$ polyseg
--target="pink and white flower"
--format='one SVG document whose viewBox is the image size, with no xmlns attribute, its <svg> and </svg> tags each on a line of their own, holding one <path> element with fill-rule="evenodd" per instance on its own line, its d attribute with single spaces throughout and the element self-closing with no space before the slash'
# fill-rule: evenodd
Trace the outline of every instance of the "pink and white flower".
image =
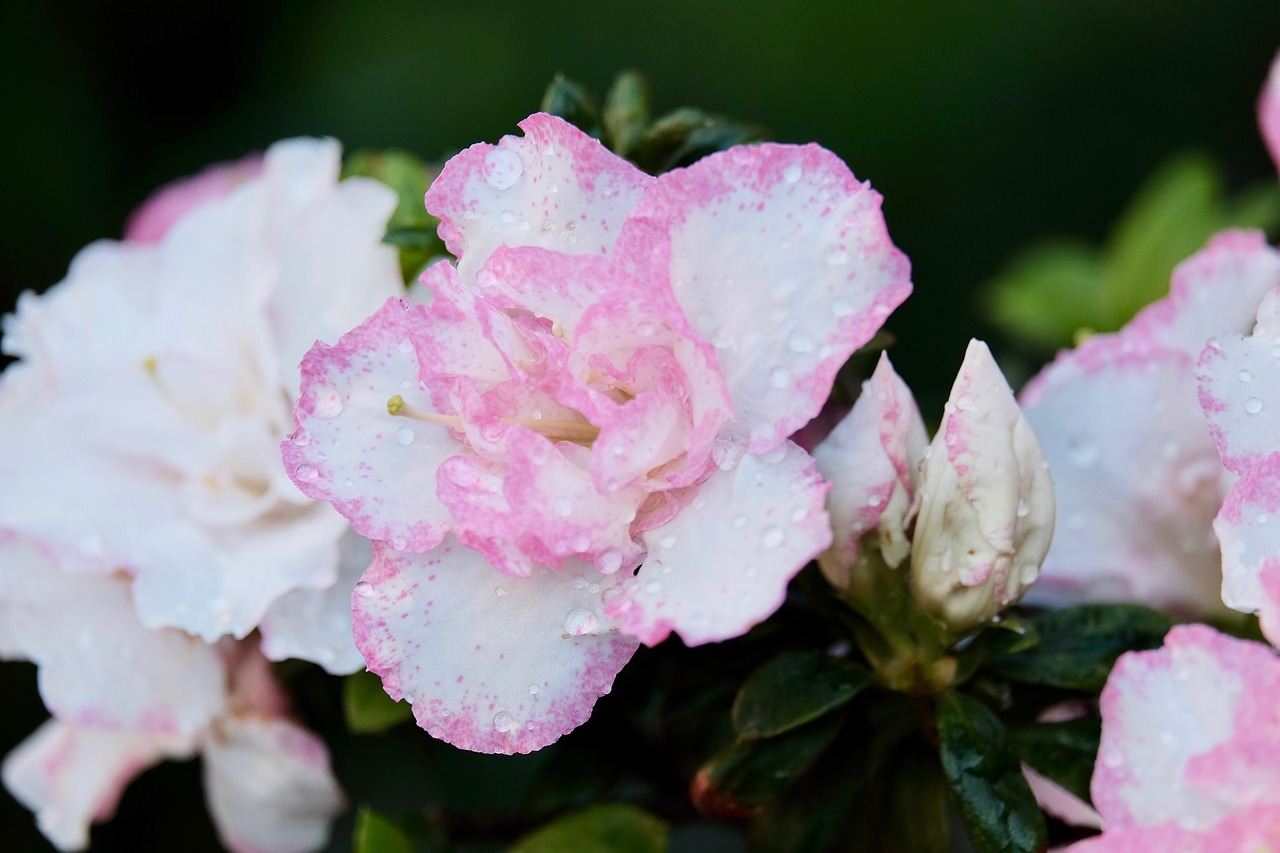
<svg viewBox="0 0 1280 853">
<path fill-rule="evenodd" d="M 878 196 L 821 147 L 769 145 L 736 148 L 657 178 L 646 176 L 562 120 L 537 114 L 521 124 L 526 135 L 473 146 L 448 163 L 425 200 L 458 264 L 438 263 L 423 275 L 430 303 L 393 300 L 332 346 L 318 345 L 305 357 L 296 433 L 282 446 L 287 469 L 304 494 L 332 502 L 360 533 L 382 542 L 354 600 L 357 643 L 393 698 L 411 697 L 419 725 L 456 745 L 480 751 L 522 752 L 540 748 L 581 723 L 640 642 L 655 644 L 674 631 L 690 644 L 738 636 L 777 609 L 790 576 L 830 543 L 821 482 L 808 455 L 785 438 L 819 412 L 839 367 L 909 293 L 908 263 L 887 238 Z"/>
<path fill-rule="evenodd" d="M 1274 650 L 1262 644 L 1233 639 L 1200 624 L 1172 628 L 1162 649 L 1124 654 L 1118 661 L 1101 696 L 1102 738 L 1092 784 L 1092 798 L 1103 823 L 1103 834 L 1070 846 L 1072 853 L 1186 851 L 1190 853 L 1273 849 L 1280 841 L 1280 662 Z"/>
</svg>

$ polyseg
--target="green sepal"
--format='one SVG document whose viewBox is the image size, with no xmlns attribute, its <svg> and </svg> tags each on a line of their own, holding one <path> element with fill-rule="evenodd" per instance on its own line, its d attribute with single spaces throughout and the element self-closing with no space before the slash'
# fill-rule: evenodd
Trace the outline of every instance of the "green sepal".
<svg viewBox="0 0 1280 853">
<path fill-rule="evenodd" d="M 541 111 L 561 118 L 574 125 L 587 134 L 597 138 L 601 137 L 602 127 L 600 111 L 593 97 L 585 87 L 561 74 L 557 74 L 544 93 L 541 105 Z"/>
<path fill-rule="evenodd" d="M 527 835 L 509 849 L 509 853 L 663 853 L 667 848 L 668 825 L 661 820 L 634 806 L 623 804 L 607 804 L 592 807 L 559 819 Z"/>
<path fill-rule="evenodd" d="M 612 151 L 625 158 L 629 157 L 639 145 L 651 121 L 651 103 L 648 81 L 636 71 L 624 71 L 616 78 L 605 99 L 602 120 L 606 140 Z"/>
<path fill-rule="evenodd" d="M 736 145 L 762 141 L 767 137 L 764 130 L 757 126 L 691 108 L 681 108 L 658 119 L 649 128 L 635 151 L 634 163 L 652 174 L 660 174 L 675 168 L 688 165 L 709 154 L 725 150 Z"/>
<path fill-rule="evenodd" d="M 407 833 L 390 820 L 374 811 L 369 806 L 361 806 L 357 812 L 352 842 L 353 853 L 415 853 L 417 848 Z"/>
<path fill-rule="evenodd" d="M 1021 759 L 1038 773 L 1054 782 L 1085 802 L 1091 802 L 1090 785 L 1098 749 L 1101 731 L 1101 720 L 1095 713 L 1060 722 L 1035 723 L 1018 727 L 1011 731 L 1012 741 Z"/>
<path fill-rule="evenodd" d="M 847 660 L 816 651 L 792 651 L 776 657 L 755 671 L 737 693 L 732 712 L 733 725 L 740 739 L 747 740 L 774 736 L 796 728 L 848 703 L 873 680 L 868 671 Z"/>
<path fill-rule="evenodd" d="M 1019 759 L 1004 725 L 999 718 L 978 701 L 950 691 L 938 697 L 937 720 L 942 765 L 957 810 L 975 848 L 988 853 L 1036 853 L 1047 848 L 1047 828 L 1045 819 L 1022 773 Z"/>
<path fill-rule="evenodd" d="M 347 725 L 350 731 L 356 734 L 369 734 L 381 732 L 412 718 L 412 708 L 408 703 L 393 701 L 383 690 L 381 679 L 375 674 L 366 671 L 356 673 L 346 677 L 343 684 L 343 704 Z"/>
<path fill-rule="evenodd" d="M 1096 693 L 1100 692 L 1118 656 L 1126 651 L 1154 649 L 1160 646 L 1166 633 L 1175 623 L 1174 618 L 1155 610 L 1134 604 L 1089 604 L 1036 614 L 1027 619 L 1040 640 L 1035 646 L 1014 651 L 1016 639 L 1010 638 L 1010 652 L 998 651 L 986 664 L 986 669 L 1015 681 Z"/>
</svg>

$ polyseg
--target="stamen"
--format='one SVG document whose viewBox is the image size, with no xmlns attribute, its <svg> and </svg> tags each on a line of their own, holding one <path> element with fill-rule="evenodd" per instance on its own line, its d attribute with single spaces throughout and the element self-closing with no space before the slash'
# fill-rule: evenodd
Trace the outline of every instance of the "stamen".
<svg viewBox="0 0 1280 853">
<path fill-rule="evenodd" d="M 599 435 L 600 430 L 592 424 L 580 421 L 524 418 L 499 418 L 499 422 L 508 425 L 522 425 L 550 438 L 589 443 L 595 440 Z M 463 429 L 461 418 L 424 411 L 409 404 L 399 394 L 388 398 L 387 409 L 389 415 L 407 417 L 422 422 L 447 426 L 459 430 Z"/>
<path fill-rule="evenodd" d="M 409 404 L 399 395 L 394 395 L 388 399 L 387 406 L 388 413 L 393 416 L 401 416 L 427 423 L 442 425 L 461 430 L 463 426 L 461 418 L 454 416 L 448 416 L 422 410 Z"/>
<path fill-rule="evenodd" d="M 160 377 L 158 370 L 158 359 L 154 356 L 147 356 L 142 359 L 141 365 L 152 381 L 161 397 L 172 406 L 181 416 L 198 429 L 206 431 L 211 431 L 217 426 L 211 419 L 197 415 L 188 405 L 173 395 Z"/>
</svg>

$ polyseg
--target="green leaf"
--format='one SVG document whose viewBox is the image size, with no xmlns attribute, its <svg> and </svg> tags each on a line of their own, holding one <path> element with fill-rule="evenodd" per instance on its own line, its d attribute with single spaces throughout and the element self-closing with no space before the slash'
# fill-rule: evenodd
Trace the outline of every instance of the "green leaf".
<svg viewBox="0 0 1280 853">
<path fill-rule="evenodd" d="M 681 166 L 689 165 L 704 156 L 741 144 L 761 141 L 766 138 L 763 128 L 690 108 L 681 108 L 655 121 L 645 134 L 633 159 L 639 166 L 652 174 L 659 174 Z"/>
<path fill-rule="evenodd" d="M 948 783 L 936 756 L 921 750 L 903 750 L 896 759 L 892 772 L 887 813 L 888 827 L 885 833 L 894 839 L 886 848 L 903 853 L 950 853 L 953 849 L 950 830 L 951 812 Z"/>
<path fill-rule="evenodd" d="M 699 810 L 712 816 L 746 817 L 776 798 L 809 768 L 832 740 L 843 722 L 841 717 L 828 717 L 787 732 L 777 737 L 757 740 L 735 740 L 721 748 L 699 769 L 691 789 L 691 796 Z"/>
<path fill-rule="evenodd" d="M 352 845 L 353 853 L 415 853 L 415 846 L 407 834 L 391 821 L 377 813 L 367 806 L 361 806 L 357 814 Z"/>
<path fill-rule="evenodd" d="M 509 853 L 663 853 L 667 848 L 668 827 L 664 822 L 633 806 L 622 804 L 607 804 L 593 807 L 562 818 L 526 836 L 509 849 Z"/>
<path fill-rule="evenodd" d="M 978 850 L 993 853 L 1034 853 L 1047 847 L 1047 830 L 1044 817 L 1022 773 L 1018 756 L 1014 751 L 1003 723 L 981 703 L 960 694 L 946 693 L 939 697 L 937 709 L 942 765 L 958 811 L 971 839 Z"/>
<path fill-rule="evenodd" d="M 985 664 L 988 670 L 1020 682 L 1093 692 L 1100 692 L 1118 656 L 1126 651 L 1158 648 L 1175 621 L 1168 615 L 1139 605 L 1123 604 L 1094 604 L 1077 606 L 1035 615 L 1028 620 L 1039 636 L 1039 644 L 1032 648 L 994 657 Z"/>
<path fill-rule="evenodd" d="M 805 724 L 847 703 L 873 680 L 866 670 L 846 660 L 816 651 L 793 651 L 775 658 L 757 669 L 738 692 L 732 711 L 733 726 L 740 738 L 747 740 L 773 736 Z"/>
<path fill-rule="evenodd" d="M 561 74 L 557 74 L 544 93 L 541 105 L 541 111 L 560 117 L 597 139 L 601 134 L 601 119 L 599 109 L 594 99 L 585 87 Z"/>
<path fill-rule="evenodd" d="M 1052 349 L 1069 343 L 1080 329 L 1097 328 L 1102 300 L 1103 270 L 1097 251 L 1088 245 L 1073 240 L 1052 240 L 1036 245 L 1020 254 L 985 290 L 986 308 L 992 320 L 1011 334 L 1029 343 Z"/>
<path fill-rule="evenodd" d="M 635 71 L 625 71 L 618 76 L 606 96 L 603 115 L 603 124 L 606 137 L 612 150 L 622 157 L 629 157 L 639 145 L 651 118 L 649 86 L 644 77 Z"/>
<path fill-rule="evenodd" d="M 1011 732 L 1012 741 L 1022 760 L 1043 776 L 1055 782 L 1085 802 L 1091 802 L 1090 785 L 1099 744 L 1101 724 L 1100 716 L 1090 714 L 1067 721 L 1047 723 L 1036 723 L 1018 727 Z"/>
<path fill-rule="evenodd" d="M 361 150 L 349 155 L 343 169 L 343 177 L 367 177 L 376 180 L 394 190 L 398 197 L 398 205 L 388 223 L 388 230 L 407 229 L 434 230 L 439 221 L 425 211 L 423 197 L 434 175 L 420 158 L 404 150 L 389 150 L 383 151 Z"/>
<path fill-rule="evenodd" d="M 412 709 L 408 703 L 393 701 L 383 690 L 381 679 L 375 674 L 366 671 L 353 674 L 344 679 L 343 690 L 343 704 L 348 728 L 355 734 L 369 734 L 384 731 L 412 717 Z"/>
</svg>

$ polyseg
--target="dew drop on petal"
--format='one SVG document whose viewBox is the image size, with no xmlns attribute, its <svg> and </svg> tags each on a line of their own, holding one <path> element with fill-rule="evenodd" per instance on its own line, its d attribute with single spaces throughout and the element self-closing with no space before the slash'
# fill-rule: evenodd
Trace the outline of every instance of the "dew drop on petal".
<svg viewBox="0 0 1280 853">
<path fill-rule="evenodd" d="M 656 580 L 650 580 L 645 586 L 645 591 L 650 594 L 655 594 L 661 591 L 662 585 L 660 581 Z"/>
<path fill-rule="evenodd" d="M 663 537 L 660 541 L 660 546 L 665 549 L 671 549 L 678 543 L 678 538 L 675 534 L 670 534 Z"/>
<path fill-rule="evenodd" d="M 1030 507 L 1026 501 L 1020 499 L 1017 504 L 1016 511 L 1017 518 L 1024 518 L 1028 516 L 1030 511 Z"/>
<path fill-rule="evenodd" d="M 1261 412 L 1263 408 L 1263 401 L 1258 397 L 1249 397 L 1244 404 L 1245 411 L 1249 414 L 1257 414 Z"/>
<path fill-rule="evenodd" d="M 827 263 L 832 266 L 838 266 L 847 262 L 848 258 L 847 252 L 841 246 L 832 246 L 826 250 L 824 257 Z"/>
<path fill-rule="evenodd" d="M 312 442 L 312 435 L 304 428 L 299 428 L 288 438 L 294 446 L 303 447 L 309 446 Z"/>
<path fill-rule="evenodd" d="M 505 597 L 506 593 L 505 588 L 501 587 L 495 587 L 495 594 L 497 598 Z"/>
<path fill-rule="evenodd" d="M 786 182 L 793 184 L 799 181 L 803 175 L 803 168 L 798 164 L 791 164 L 784 169 L 783 173 L 783 177 Z"/>
<path fill-rule="evenodd" d="M 501 711 L 494 715 L 492 724 L 495 731 L 502 733 L 510 732 L 514 725 L 514 721 L 511 714 L 505 711 Z"/>
<path fill-rule="evenodd" d="M 494 148 L 486 155 L 483 170 L 486 182 L 495 189 L 506 190 L 515 184 L 521 177 L 523 170 L 522 162 L 515 152 L 502 148 Z"/>
<path fill-rule="evenodd" d="M 853 304 L 848 300 L 841 298 L 837 298 L 831 302 L 831 310 L 833 315 L 838 318 L 844 317 L 853 314 L 855 310 Z"/>
<path fill-rule="evenodd" d="M 405 426 L 399 429 L 396 434 L 396 439 L 401 445 L 408 446 L 414 441 L 415 437 L 414 431 L 411 427 Z"/>
<path fill-rule="evenodd" d="M 791 373 L 787 368 L 779 366 L 774 368 L 771 372 L 769 378 L 770 383 L 773 387 L 781 389 L 787 387 L 791 377 Z"/>
<path fill-rule="evenodd" d="M 295 472 L 295 478 L 299 481 L 305 483 L 313 483 L 317 481 L 319 477 L 319 471 L 315 466 L 307 463 L 298 466 Z"/>
<path fill-rule="evenodd" d="M 364 598 L 370 597 L 373 593 L 372 585 L 366 581 L 358 581 L 355 586 L 354 589 L 357 596 Z"/>
<path fill-rule="evenodd" d="M 774 548 L 782 544 L 785 538 L 785 534 L 782 528 L 777 526 L 771 526 L 764 531 L 762 538 L 762 544 L 767 548 Z"/>
<path fill-rule="evenodd" d="M 788 349 L 793 353 L 800 354 L 811 352 L 814 346 L 813 340 L 809 334 L 803 330 L 794 330 L 789 336 L 787 340 Z"/>
<path fill-rule="evenodd" d="M 1252 378 L 1252 374 L 1250 370 L 1247 369 L 1243 369 L 1238 372 L 1238 377 L 1241 382 L 1250 382 Z"/>
<path fill-rule="evenodd" d="M 558 516 L 567 517 L 571 515 L 573 510 L 572 502 L 566 498 L 558 498 L 553 501 L 553 509 Z"/>
<path fill-rule="evenodd" d="M 1261 512 L 1256 515 L 1255 519 L 1256 523 L 1260 525 L 1268 523 L 1269 519 L 1269 515 L 1265 512 Z"/>
<path fill-rule="evenodd" d="M 596 557 L 595 564 L 597 569 L 604 574 L 612 574 L 616 572 L 620 569 L 622 561 L 622 555 L 618 550 L 610 548 L 603 551 Z"/>
<path fill-rule="evenodd" d="M 499 217 L 500 222 L 507 224 L 513 222 L 515 218 L 514 212 L 510 210 L 504 210 L 500 212 Z"/>
<path fill-rule="evenodd" d="M 1090 439 L 1077 437 L 1070 440 L 1068 444 L 1068 453 L 1070 461 L 1078 467 L 1083 468 L 1090 467 L 1098 461 L 1100 454 L 1100 449 L 1098 444 Z"/>
<path fill-rule="evenodd" d="M 1037 579 L 1040 570 L 1038 565 L 1034 563 L 1028 563 L 1021 568 L 1019 574 L 1019 578 L 1023 586 L 1032 584 Z"/>
<path fill-rule="evenodd" d="M 336 389 L 326 384 L 319 383 L 311 385 L 307 392 L 309 396 L 311 414 L 317 418 L 328 419 L 334 418 L 342 412 L 344 406 L 342 398 Z"/>
<path fill-rule="evenodd" d="M 571 636 L 579 636 L 591 633 L 599 626 L 598 617 L 590 611 L 582 608 L 575 608 L 566 615 L 563 625 L 565 633 Z"/>
<path fill-rule="evenodd" d="M 735 529 L 742 529 L 748 524 L 748 517 L 744 514 L 739 514 L 732 519 L 732 524 Z"/>
<path fill-rule="evenodd" d="M 535 684 L 531 684 L 528 689 L 529 695 L 537 695 L 540 688 Z"/>
<path fill-rule="evenodd" d="M 796 523 L 802 522 L 808 515 L 809 511 L 806 507 L 798 507 L 791 512 L 790 517 L 791 522 Z"/>
<path fill-rule="evenodd" d="M 586 581 L 584 577 L 580 575 L 577 575 L 572 578 L 571 584 L 574 589 L 580 590 L 586 587 Z"/>
<path fill-rule="evenodd" d="M 404 549 L 407 545 L 407 538 L 402 535 L 393 535 L 388 541 L 392 548 L 399 551 Z"/>
<path fill-rule="evenodd" d="M 715 348 L 723 350 L 731 348 L 734 346 L 736 338 L 732 329 L 727 326 L 720 326 L 712 335 L 711 342 Z"/>
</svg>

